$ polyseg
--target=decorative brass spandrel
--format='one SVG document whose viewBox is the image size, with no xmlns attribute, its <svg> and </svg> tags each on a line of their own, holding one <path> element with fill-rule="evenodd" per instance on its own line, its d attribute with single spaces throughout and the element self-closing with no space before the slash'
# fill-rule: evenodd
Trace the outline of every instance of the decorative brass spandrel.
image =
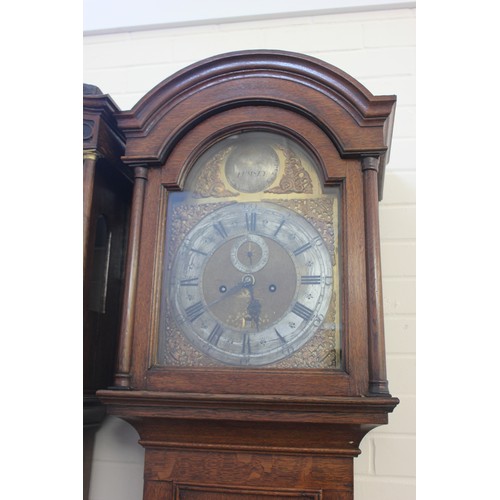
<svg viewBox="0 0 500 500">
<path fill-rule="evenodd" d="M 295 193 L 313 194 L 313 185 L 310 174 L 303 165 L 299 155 L 293 147 L 284 147 L 279 145 L 277 146 L 284 156 L 284 171 L 278 186 L 264 191 L 268 193 L 284 194 Z"/>
<path fill-rule="evenodd" d="M 226 183 L 224 182 L 222 177 L 223 167 L 233 147 L 229 147 L 218 152 L 213 156 L 207 159 L 200 171 L 196 179 L 195 185 L 193 187 L 193 196 L 197 198 L 208 198 L 212 197 L 219 198 L 238 196 L 239 192 L 229 190 Z"/>
</svg>

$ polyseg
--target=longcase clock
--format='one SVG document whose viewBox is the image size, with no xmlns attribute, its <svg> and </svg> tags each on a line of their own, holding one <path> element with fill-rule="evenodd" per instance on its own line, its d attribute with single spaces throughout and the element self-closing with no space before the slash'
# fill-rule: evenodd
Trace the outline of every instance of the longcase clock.
<svg viewBox="0 0 500 500">
<path fill-rule="evenodd" d="M 96 390 L 109 387 L 113 382 L 114 369 L 120 324 L 121 299 L 125 266 L 125 255 L 132 188 L 132 177 L 128 167 L 119 160 L 124 152 L 124 138 L 117 126 L 115 114 L 119 109 L 109 96 L 104 94 L 96 86 L 84 84 L 83 93 L 83 318 L 83 368 L 84 480 L 84 499 L 88 497 L 94 437 L 105 415 L 105 409 L 96 396 Z"/>
<path fill-rule="evenodd" d="M 135 174 L 123 308 L 114 387 L 97 392 L 110 413 L 123 418 L 136 427 L 145 450 L 144 499 L 286 499 L 299 498 L 347 500 L 353 498 L 353 458 L 359 454 L 359 442 L 368 431 L 386 422 L 398 401 L 389 393 L 385 364 L 378 211 L 389 153 L 396 97 L 374 95 L 347 74 L 319 60 L 299 54 L 274 51 L 248 51 L 225 54 L 196 63 L 154 87 L 131 111 L 116 112 L 117 124 L 127 140 L 123 161 Z"/>
</svg>

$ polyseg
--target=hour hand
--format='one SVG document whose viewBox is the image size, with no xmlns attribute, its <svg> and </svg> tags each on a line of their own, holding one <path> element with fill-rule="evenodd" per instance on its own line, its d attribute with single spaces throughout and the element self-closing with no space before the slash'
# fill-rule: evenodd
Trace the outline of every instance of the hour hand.
<svg viewBox="0 0 500 500">
<path fill-rule="evenodd" d="M 247 310 L 250 320 L 254 322 L 258 330 L 261 327 L 259 326 L 260 320 L 261 304 L 259 300 L 252 298 L 249 304 L 248 305 Z"/>
<path fill-rule="evenodd" d="M 255 299 L 253 291 L 253 286 L 249 288 L 251 296 L 251 299 L 247 307 L 247 311 L 250 320 L 254 322 L 259 331 L 260 325 L 260 320 L 261 304 L 259 300 Z"/>
</svg>

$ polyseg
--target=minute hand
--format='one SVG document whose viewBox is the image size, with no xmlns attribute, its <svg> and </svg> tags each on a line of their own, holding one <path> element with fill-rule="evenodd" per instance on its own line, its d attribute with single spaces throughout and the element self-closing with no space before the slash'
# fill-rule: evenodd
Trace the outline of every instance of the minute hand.
<svg viewBox="0 0 500 500">
<path fill-rule="evenodd" d="M 246 282 L 241 282 L 234 286 L 228 290 L 219 298 L 207 304 L 208 309 L 209 308 L 217 304 L 230 296 L 234 295 L 236 293 L 244 288 L 248 287 L 249 286 Z"/>
</svg>

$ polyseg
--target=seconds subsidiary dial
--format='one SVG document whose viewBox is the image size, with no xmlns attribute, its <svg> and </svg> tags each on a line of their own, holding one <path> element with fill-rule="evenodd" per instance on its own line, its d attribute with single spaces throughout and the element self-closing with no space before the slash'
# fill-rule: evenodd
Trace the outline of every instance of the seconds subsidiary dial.
<svg viewBox="0 0 500 500">
<path fill-rule="evenodd" d="M 182 333 L 194 347 L 217 361 L 230 365 L 260 366 L 273 363 L 285 358 L 301 348 L 313 335 L 325 319 L 332 293 L 332 261 L 322 237 L 310 223 L 300 215 L 278 204 L 263 202 L 259 203 L 231 203 L 205 217 L 192 228 L 183 242 L 174 262 L 171 275 L 169 301 Z"/>
</svg>

